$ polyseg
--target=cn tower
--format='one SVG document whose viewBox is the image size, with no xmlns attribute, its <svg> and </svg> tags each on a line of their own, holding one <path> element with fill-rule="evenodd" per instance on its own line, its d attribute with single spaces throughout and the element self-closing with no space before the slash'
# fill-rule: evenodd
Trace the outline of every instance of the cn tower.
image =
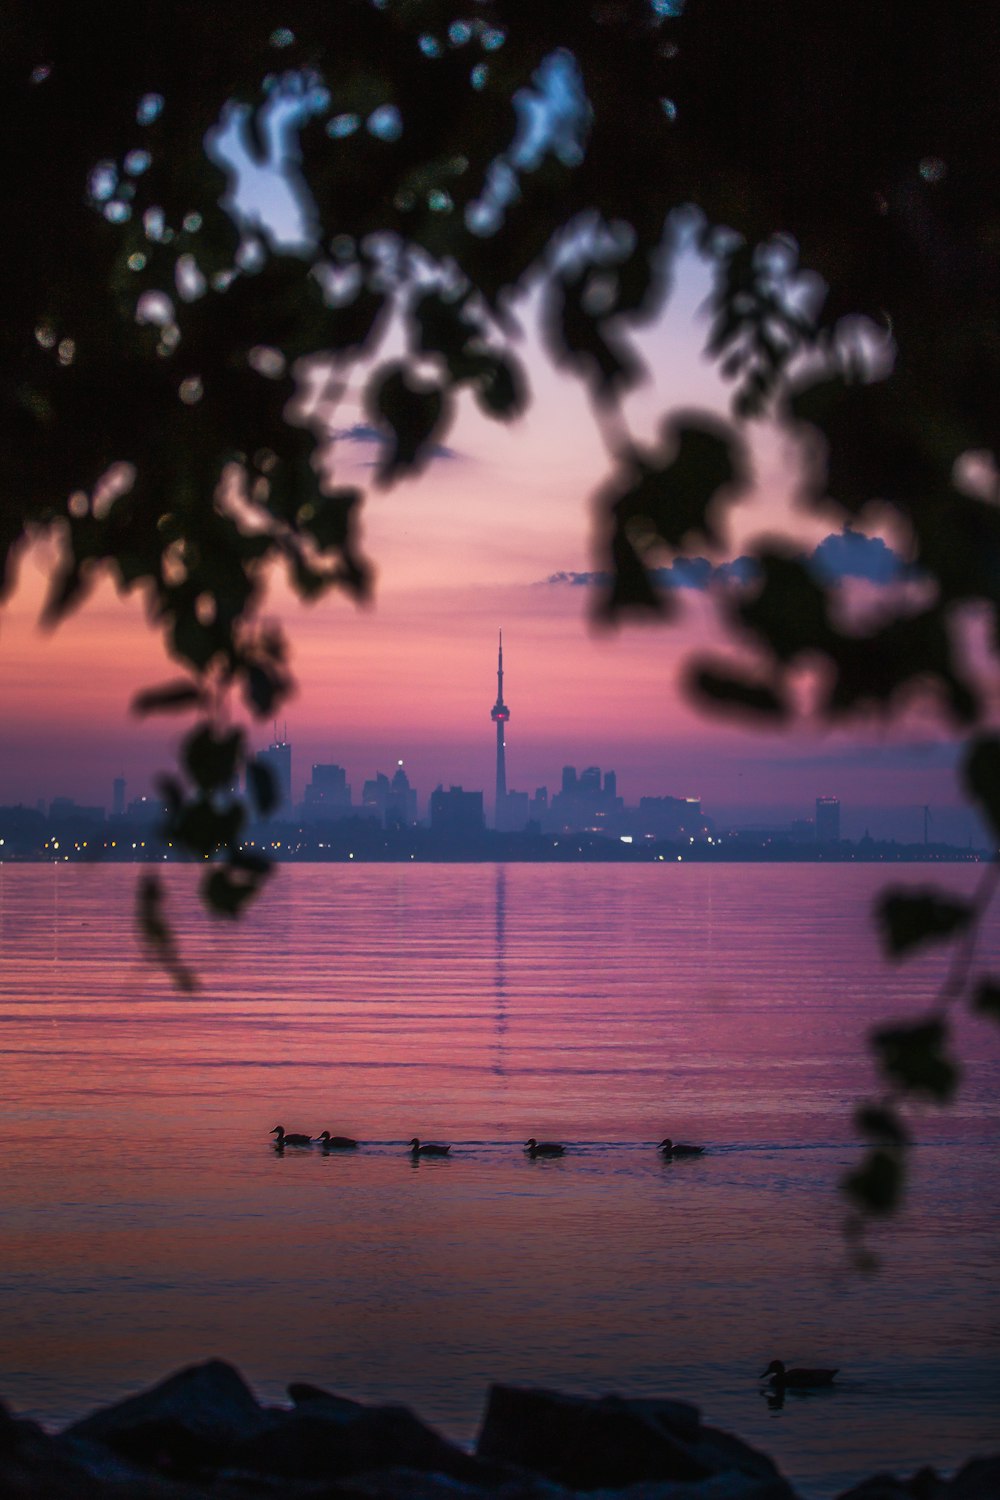
<svg viewBox="0 0 1000 1500">
<path fill-rule="evenodd" d="M 505 740 L 505 726 L 510 716 L 510 711 L 503 699 L 503 674 L 502 629 L 499 636 L 497 679 L 498 683 L 497 698 L 491 712 L 491 717 L 496 726 L 496 783 L 494 824 L 499 827 L 502 817 L 502 811 L 506 797 Z"/>
</svg>

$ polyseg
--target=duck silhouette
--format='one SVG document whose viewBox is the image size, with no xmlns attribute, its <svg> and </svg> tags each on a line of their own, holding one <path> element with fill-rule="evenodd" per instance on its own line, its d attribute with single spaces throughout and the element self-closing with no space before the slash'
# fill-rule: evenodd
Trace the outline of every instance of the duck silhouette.
<svg viewBox="0 0 1000 1500">
<path fill-rule="evenodd" d="M 657 1149 L 665 1159 L 671 1159 L 679 1157 L 689 1157 L 701 1155 L 706 1150 L 703 1146 L 684 1143 L 675 1143 L 669 1137 L 662 1140 Z"/>
<path fill-rule="evenodd" d="M 320 1144 L 323 1151 L 336 1150 L 349 1150 L 357 1148 L 358 1141 L 349 1137 L 337 1135 L 332 1135 L 327 1131 L 323 1131 L 316 1139 L 316 1143 Z"/>
<path fill-rule="evenodd" d="M 270 1133 L 276 1136 L 275 1147 L 280 1150 L 289 1145 L 294 1146 L 307 1146 L 312 1144 L 312 1139 L 310 1135 L 299 1133 L 286 1133 L 282 1125 L 277 1125 Z"/>
<path fill-rule="evenodd" d="M 410 1155 L 415 1158 L 419 1156 L 433 1156 L 440 1157 L 448 1155 L 451 1149 L 450 1145 L 434 1143 L 427 1143 L 421 1144 L 419 1138 L 415 1137 L 410 1140 Z"/>
<path fill-rule="evenodd" d="M 778 1394 L 786 1389 L 807 1389 L 817 1387 L 830 1386 L 839 1369 L 809 1368 L 786 1368 L 785 1362 L 773 1359 L 759 1378 L 763 1379 L 770 1377 L 768 1382 Z"/>
<path fill-rule="evenodd" d="M 529 1138 L 524 1147 L 526 1154 L 533 1159 L 539 1157 L 559 1157 L 565 1155 L 565 1148 L 561 1143 L 546 1141 L 539 1142 L 534 1138 Z"/>
</svg>

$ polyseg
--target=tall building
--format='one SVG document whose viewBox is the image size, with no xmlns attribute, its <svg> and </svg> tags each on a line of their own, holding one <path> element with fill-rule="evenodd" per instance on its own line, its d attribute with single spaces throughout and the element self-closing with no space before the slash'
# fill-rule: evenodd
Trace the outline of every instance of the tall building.
<svg viewBox="0 0 1000 1500">
<path fill-rule="evenodd" d="M 431 795 L 429 807 L 431 828 L 434 833 L 452 837 L 470 837 L 481 833 L 484 827 L 483 792 L 466 792 L 461 787 L 453 786 L 446 791 L 439 785 Z"/>
<path fill-rule="evenodd" d="M 815 835 L 817 842 L 826 843 L 840 841 L 840 802 L 838 798 L 830 796 L 821 796 L 816 799 L 815 808 Z"/>
<path fill-rule="evenodd" d="M 623 799 L 617 795 L 617 779 L 614 771 L 607 772 L 602 779 L 600 767 L 590 766 L 578 774 L 575 767 L 569 765 L 562 768 L 561 790 L 553 795 L 543 822 L 548 831 L 572 831 L 607 832 L 623 811 Z"/>
<path fill-rule="evenodd" d="M 494 819 L 495 824 L 502 820 L 507 793 L 506 782 L 505 749 L 505 726 L 510 716 L 510 711 L 503 699 L 503 674 L 502 629 L 499 634 L 497 679 L 498 683 L 497 700 L 491 711 L 491 719 L 496 725 L 496 775 Z"/>
<path fill-rule="evenodd" d="M 125 809 L 126 783 L 124 776 L 114 777 L 113 788 L 113 817 L 124 817 Z"/>
<path fill-rule="evenodd" d="M 412 788 L 403 766 L 401 758 L 397 763 L 397 769 L 392 778 L 389 802 L 386 811 L 386 821 L 402 826 L 414 826 L 417 822 L 417 791 Z"/>
<path fill-rule="evenodd" d="M 417 792 L 411 785 L 403 767 L 403 760 L 398 760 L 396 771 L 391 779 L 381 772 L 364 783 L 362 795 L 362 808 L 366 813 L 374 814 L 385 827 L 411 827 L 417 823 Z"/>
<path fill-rule="evenodd" d="M 292 800 L 291 744 L 287 741 L 287 729 L 278 740 L 275 725 L 275 736 L 273 742 L 264 750 L 257 752 L 256 759 L 258 763 L 266 766 L 273 776 L 277 798 L 275 811 L 287 815 L 291 812 Z"/>
<path fill-rule="evenodd" d="M 351 789 L 346 780 L 346 770 L 337 764 L 319 763 L 312 765 L 311 778 L 305 789 L 304 804 L 312 814 L 329 815 L 345 814 L 351 810 Z"/>
</svg>

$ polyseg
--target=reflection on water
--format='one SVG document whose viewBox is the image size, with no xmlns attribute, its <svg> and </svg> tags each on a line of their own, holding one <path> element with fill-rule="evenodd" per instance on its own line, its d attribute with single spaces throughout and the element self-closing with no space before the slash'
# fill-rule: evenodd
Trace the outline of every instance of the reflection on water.
<svg viewBox="0 0 1000 1500">
<path fill-rule="evenodd" d="M 874 1018 L 914 1008 L 941 971 L 937 957 L 883 973 L 862 918 L 881 871 L 810 867 L 286 867 L 246 928 L 210 927 L 184 895 L 189 872 L 170 867 L 185 951 L 204 977 L 200 994 L 179 998 L 132 948 L 130 870 L 0 866 L 0 1089 L 7 1108 L 0 1252 L 0 1396 L 52 1422 L 211 1353 L 234 1359 L 267 1398 L 301 1378 L 368 1399 L 405 1399 L 460 1439 L 472 1436 L 489 1379 L 682 1396 L 773 1453 L 806 1495 L 830 1495 L 871 1469 L 954 1463 L 994 1442 L 998 1411 L 995 1113 L 999 1058 L 995 1027 L 967 1028 L 968 1083 L 957 1109 L 925 1118 L 913 1207 L 886 1241 L 887 1269 L 873 1281 L 844 1272 L 833 1183 L 854 1157 L 849 1105 L 869 1084 L 860 1039 Z M 842 1368 L 833 1391 L 789 1393 L 773 1408 L 756 1376 L 771 1358 Z M 273 1151 L 267 1132 L 280 1120 L 288 1130 L 359 1137 L 359 1152 Z M 664 1163 L 654 1147 L 665 1135 L 707 1143 L 705 1157 Z M 529 1134 L 568 1142 L 564 1159 L 529 1161 L 520 1148 Z M 450 1158 L 412 1163 L 406 1144 L 411 1136 L 453 1142 Z"/>
<path fill-rule="evenodd" d="M 496 1044 L 494 1070 L 498 1077 L 503 1077 L 505 1072 L 504 1055 L 504 1037 L 506 1029 L 506 913 L 507 893 L 506 888 L 507 870 L 505 865 L 499 864 L 494 867 L 495 875 L 495 978 L 494 982 L 496 1002 L 495 1017 Z"/>
</svg>

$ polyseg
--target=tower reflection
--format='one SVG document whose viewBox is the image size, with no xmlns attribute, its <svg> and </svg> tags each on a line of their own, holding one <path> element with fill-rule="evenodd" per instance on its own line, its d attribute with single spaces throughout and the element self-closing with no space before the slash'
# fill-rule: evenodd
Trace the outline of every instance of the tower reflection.
<svg viewBox="0 0 1000 1500">
<path fill-rule="evenodd" d="M 499 862 L 495 867 L 495 941 L 494 945 L 495 1047 L 493 1069 L 495 1076 L 506 1077 L 507 983 L 506 966 L 507 878 L 506 867 Z"/>
</svg>

